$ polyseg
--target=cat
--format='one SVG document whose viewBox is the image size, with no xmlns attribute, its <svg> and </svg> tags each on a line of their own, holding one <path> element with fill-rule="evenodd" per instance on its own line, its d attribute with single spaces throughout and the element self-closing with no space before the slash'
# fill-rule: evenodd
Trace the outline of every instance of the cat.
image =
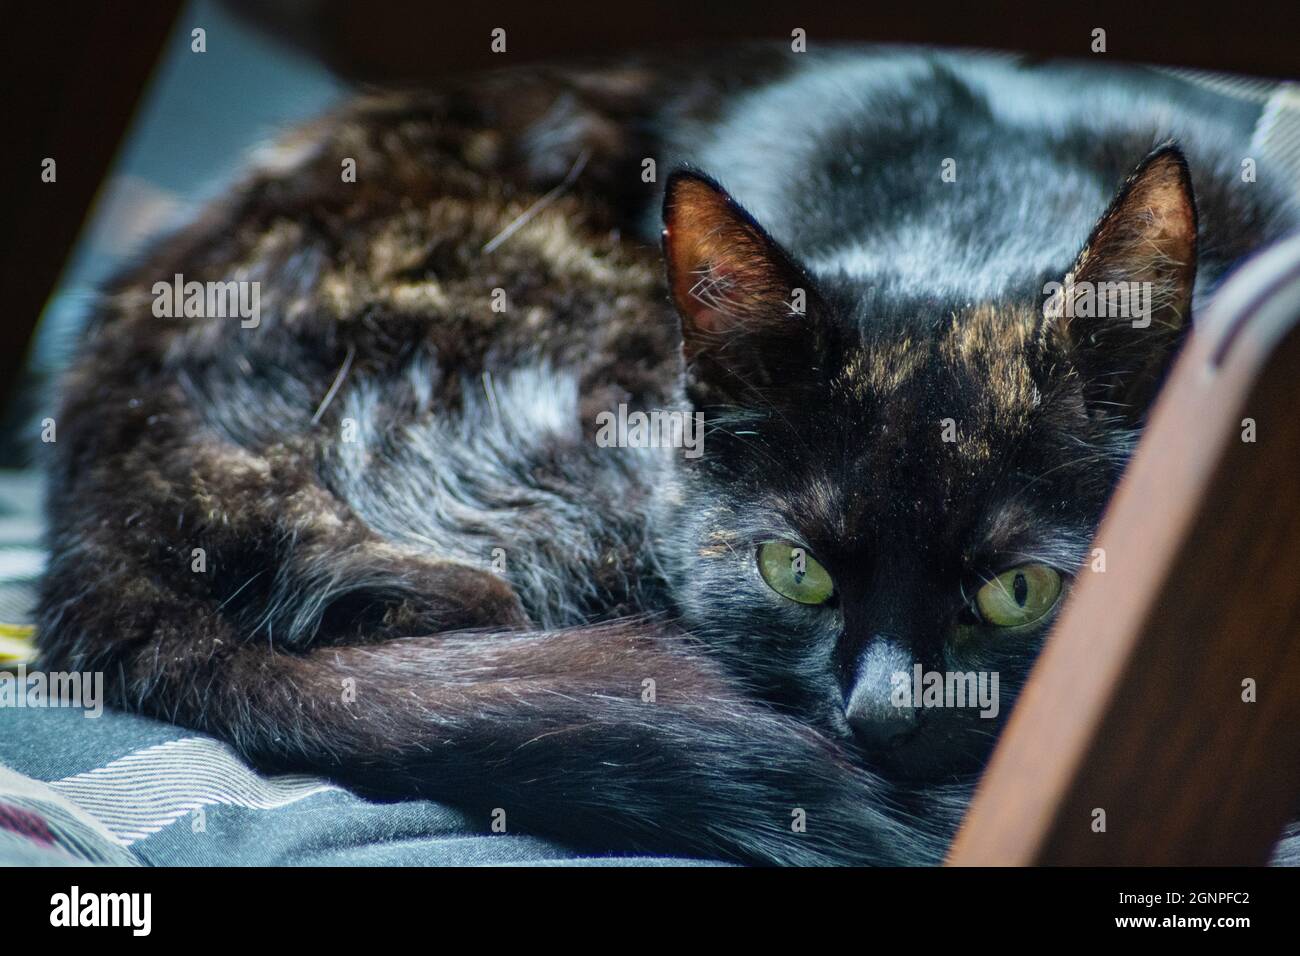
<svg viewBox="0 0 1300 956">
<path fill-rule="evenodd" d="M 270 164 L 108 287 L 62 386 L 48 492 L 50 562 L 38 607 L 40 657 L 47 668 L 104 671 L 109 702 L 220 736 L 261 767 L 322 772 L 370 794 L 440 798 L 588 849 L 679 853 L 761 864 L 920 864 L 940 861 L 979 769 L 1065 593 L 1198 302 L 1234 261 L 1281 230 L 1267 191 L 1239 189 L 1164 115 L 1112 129 L 1042 93 L 1042 77 L 956 58 L 848 53 L 803 61 L 746 53 L 745 68 L 515 71 L 438 91 L 366 95 L 290 140 Z M 898 679 L 915 669 L 998 675 L 997 711 L 897 706 Z M 157 300 L 175 280 L 259 283 L 258 318 L 157 318 Z M 608 448 L 608 415 L 655 411 L 703 423 L 701 455 L 644 441 Z M 1146 323 L 1083 316 L 1083 291 L 1111 281 L 1147 289 Z M 635 235 L 662 199 L 662 256 Z M 676 169 L 659 184 L 638 175 L 656 150 Z"/>
</svg>

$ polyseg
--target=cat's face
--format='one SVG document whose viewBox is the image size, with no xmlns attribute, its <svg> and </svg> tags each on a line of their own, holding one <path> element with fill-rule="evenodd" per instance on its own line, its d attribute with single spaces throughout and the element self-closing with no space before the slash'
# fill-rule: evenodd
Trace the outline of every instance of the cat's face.
<svg viewBox="0 0 1300 956">
<path fill-rule="evenodd" d="M 924 292 L 879 294 L 837 276 L 809 276 L 711 182 L 688 174 L 671 181 L 666 208 L 669 278 L 683 323 L 690 400 L 707 415 L 704 455 L 688 467 L 673 570 L 678 603 L 692 629 L 773 700 L 863 748 L 872 764 L 899 778 L 930 779 L 975 768 L 982 761 L 1076 575 L 1103 572 L 1105 557 L 1091 553 L 1090 538 L 1135 438 L 1135 429 L 1183 330 L 1194 274 L 1195 216 L 1182 157 L 1170 150 L 1148 158 L 1122 191 L 1069 273 L 1071 297 L 1102 281 L 1152 282 L 1158 294 L 1151 321 L 1057 316 L 1062 301 L 1044 302 L 1041 282 L 1017 300 L 977 304 L 936 302 Z"/>
</svg>

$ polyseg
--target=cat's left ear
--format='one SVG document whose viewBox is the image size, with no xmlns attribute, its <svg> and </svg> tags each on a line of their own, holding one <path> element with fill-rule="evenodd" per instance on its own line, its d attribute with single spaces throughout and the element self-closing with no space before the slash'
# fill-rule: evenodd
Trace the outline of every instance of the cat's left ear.
<svg viewBox="0 0 1300 956">
<path fill-rule="evenodd" d="M 1188 167 L 1181 151 L 1173 144 L 1156 149 L 1140 163 L 1097 224 L 1068 275 L 1045 303 L 1046 331 L 1063 342 L 1084 380 L 1085 395 L 1136 420 L 1144 415 L 1188 327 L 1196 270 L 1197 246 L 1197 217 Z"/>
<path fill-rule="evenodd" d="M 683 350 L 688 370 L 688 390 L 697 405 L 748 405 L 759 399 L 771 403 L 775 394 L 807 380 L 810 365 L 815 364 L 820 330 L 811 318 L 818 306 L 809 280 L 791 258 L 725 190 L 705 176 L 684 170 L 669 178 L 665 196 L 663 243 L 671 294 L 682 322 Z"/>
</svg>

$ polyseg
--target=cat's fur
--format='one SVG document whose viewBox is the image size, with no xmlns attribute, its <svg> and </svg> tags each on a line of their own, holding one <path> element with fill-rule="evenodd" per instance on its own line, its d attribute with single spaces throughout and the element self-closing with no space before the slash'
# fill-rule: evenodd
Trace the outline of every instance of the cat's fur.
<svg viewBox="0 0 1300 956">
<path fill-rule="evenodd" d="M 367 97 L 300 137 L 301 146 L 154 252 L 109 289 L 64 386 L 49 493 L 51 561 L 39 612 L 45 666 L 105 671 L 111 701 L 222 736 L 263 766 L 320 770 L 376 793 L 433 795 L 587 847 L 687 852 L 753 862 L 936 862 L 997 725 L 965 712 L 930 721 L 903 746 L 870 747 L 848 728 L 844 701 L 896 664 L 1001 671 L 1004 716 L 1042 636 L 952 642 L 971 587 L 1012 555 L 1075 571 L 1161 373 L 1184 330 L 1196 261 L 1191 182 L 1177 150 L 1150 151 L 1176 130 L 1143 120 L 1127 131 L 995 116 L 976 79 L 928 59 L 881 87 L 853 86 L 851 57 L 801 120 L 785 108 L 817 74 L 776 57 L 769 76 L 791 78 L 732 100 L 718 96 L 718 74 L 667 84 L 651 70 L 513 75 L 449 93 Z M 1042 284 L 1074 273 L 1150 278 L 1162 291 L 1153 335 L 1044 320 Z M 1276 232 L 1257 196 L 1229 189 L 1192 155 L 1203 215 L 1200 275 L 1214 281 L 1229 261 Z M 709 427 L 698 463 L 671 449 L 601 448 L 594 440 L 596 414 L 618 406 L 703 410 Z M 686 172 L 668 185 L 668 292 L 655 253 L 614 233 L 655 202 L 654 185 L 639 190 L 639 157 L 670 149 L 732 185 L 776 241 L 707 178 Z M 259 280 L 262 322 L 154 318 L 150 288 L 179 272 L 188 280 Z M 793 604 L 766 587 L 753 565 L 756 544 L 776 537 L 805 544 L 836 577 L 837 600 L 819 608 Z M 574 169 L 568 189 L 501 242 L 493 240 Z M 784 303 L 795 286 L 809 293 L 807 314 L 793 317 Z M 1145 157 L 1145 165 L 1095 230 L 1110 197 Z M 941 159 L 963 162 L 957 184 L 939 183 Z M 357 159 L 357 183 L 340 182 L 340 161 Z M 1028 225 L 1034 207 L 1050 210 L 1052 229 Z M 958 442 L 940 441 L 942 419 L 958 422 Z M 1170 228 L 1148 236 L 1151 208 Z M 764 139 L 788 120 L 784 147 Z M 764 142 L 763 166 L 740 158 Z"/>
</svg>

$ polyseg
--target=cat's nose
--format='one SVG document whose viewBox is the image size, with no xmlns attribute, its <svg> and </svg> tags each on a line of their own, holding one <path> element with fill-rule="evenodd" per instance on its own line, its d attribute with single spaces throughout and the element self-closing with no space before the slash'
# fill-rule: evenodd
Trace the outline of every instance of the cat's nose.
<svg viewBox="0 0 1300 956">
<path fill-rule="evenodd" d="M 879 636 L 871 640 L 861 654 L 856 679 L 846 701 L 845 712 L 848 723 L 861 743 L 873 751 L 893 748 L 915 732 L 919 724 L 918 711 L 911 707 L 902 705 L 894 690 L 902 682 L 910 682 L 914 657 L 903 644 L 891 638 Z"/>
</svg>

